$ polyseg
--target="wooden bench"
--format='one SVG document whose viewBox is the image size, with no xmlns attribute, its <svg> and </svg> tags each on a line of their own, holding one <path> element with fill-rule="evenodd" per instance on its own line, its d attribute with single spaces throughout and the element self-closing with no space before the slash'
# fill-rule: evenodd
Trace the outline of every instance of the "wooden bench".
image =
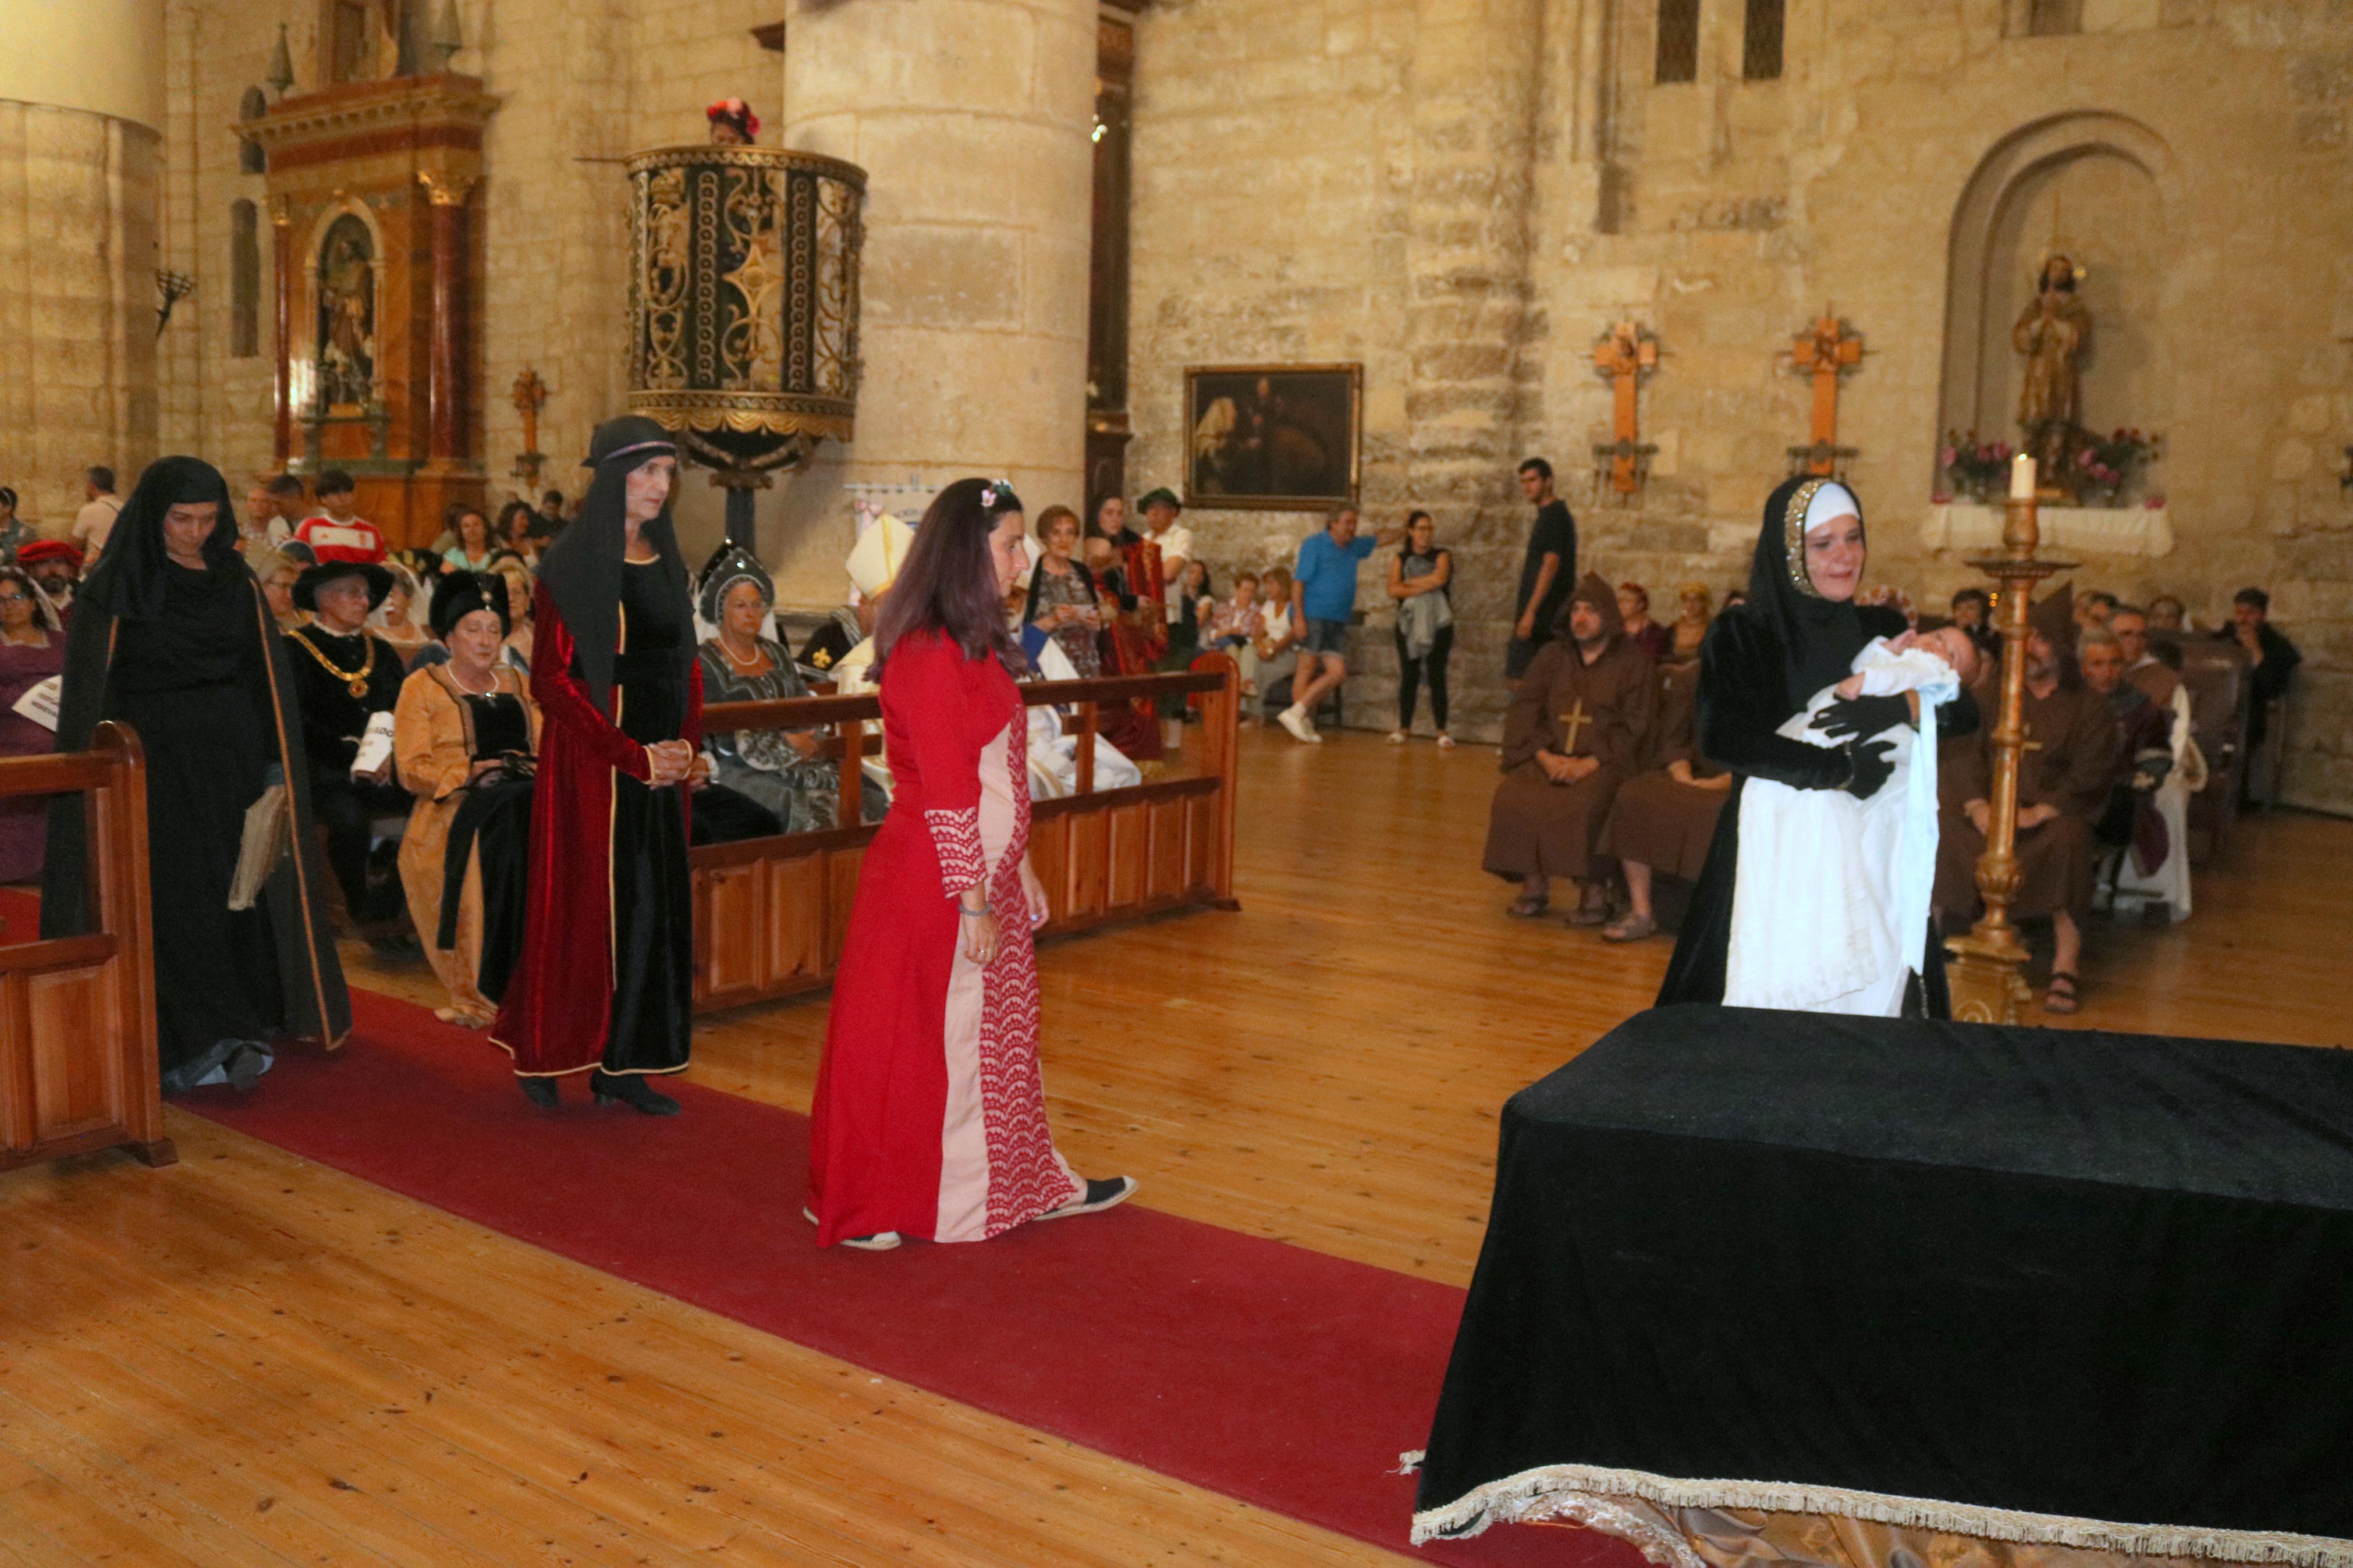
<svg viewBox="0 0 2353 1568">
<path fill-rule="evenodd" d="M 89 934 L 0 947 L 0 1170 L 126 1144 L 151 1166 L 170 1163 L 176 1156 L 164 1128 L 154 1017 L 143 758 L 136 735 L 125 725 L 100 723 L 89 752 L 0 759 L 0 798 L 77 792 L 86 795 L 97 929 Z"/>
<path fill-rule="evenodd" d="M 1204 655 L 1190 672 L 1022 685 L 1024 704 L 1074 708 L 1067 731 L 1079 738 L 1075 792 L 1033 802 L 1030 854 L 1054 910 L 1041 934 L 1072 932 L 1183 909 L 1232 908 L 1234 805 L 1240 699 L 1238 669 L 1229 658 Z M 701 847 L 691 851 L 696 1010 L 712 1011 L 813 991 L 829 985 L 838 963 L 864 851 L 879 826 L 860 825 Z M 1198 773 L 1152 778 L 1125 788 L 1095 790 L 1092 743 L 1100 705 L 1173 696 L 1192 698 L 1200 708 L 1207 747 Z M 827 751 L 840 770 L 839 822 L 858 822 L 860 764 L 868 746 L 863 721 L 880 717 L 879 699 L 866 694 L 713 705 L 704 710 L 705 731 L 830 727 L 836 735 Z"/>
</svg>

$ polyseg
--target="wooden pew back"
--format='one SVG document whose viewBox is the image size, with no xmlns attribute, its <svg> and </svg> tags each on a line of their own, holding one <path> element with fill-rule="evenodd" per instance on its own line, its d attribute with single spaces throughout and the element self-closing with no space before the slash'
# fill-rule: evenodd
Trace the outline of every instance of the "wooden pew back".
<svg viewBox="0 0 2353 1568">
<path fill-rule="evenodd" d="M 100 724 L 89 752 L 0 758 L 0 798 L 81 792 L 90 835 L 88 863 L 94 884 L 95 929 L 87 934 L 0 946 L 0 1170 L 126 1144 L 149 1164 L 169 1163 L 176 1157 L 164 1129 L 155 1029 L 143 755 L 131 729 L 111 721 Z"/>
<path fill-rule="evenodd" d="M 1213 653 L 1196 660 L 1192 672 L 1021 685 L 1025 705 L 1074 708 L 1066 732 L 1081 737 L 1074 793 L 1032 802 L 1030 855 L 1054 910 L 1040 934 L 1073 932 L 1176 910 L 1237 907 L 1232 899 L 1235 781 L 1240 707 L 1239 671 L 1231 659 Z M 696 1010 L 712 1011 L 813 991 L 829 984 L 838 965 L 863 853 L 879 826 L 861 825 L 702 847 L 691 850 Z M 1092 741 L 1100 705 L 1187 695 L 1202 710 L 1204 746 L 1198 766 L 1110 791 L 1094 789 Z M 879 699 L 866 694 L 713 705 L 704 711 L 704 731 L 833 728 L 828 752 L 840 770 L 839 823 L 858 823 L 860 761 L 871 749 L 863 722 L 880 717 Z"/>
</svg>

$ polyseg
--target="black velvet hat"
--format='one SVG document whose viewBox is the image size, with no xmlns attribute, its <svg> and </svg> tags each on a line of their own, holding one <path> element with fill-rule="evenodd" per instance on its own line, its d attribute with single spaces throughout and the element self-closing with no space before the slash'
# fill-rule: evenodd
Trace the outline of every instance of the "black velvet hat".
<svg viewBox="0 0 2353 1568">
<path fill-rule="evenodd" d="M 381 605 L 395 582 L 391 571 L 380 563 L 329 560 L 308 567 L 299 574 L 291 594 L 298 608 L 316 613 L 316 590 L 330 582 L 351 576 L 364 577 L 368 588 L 370 612 Z"/>
</svg>

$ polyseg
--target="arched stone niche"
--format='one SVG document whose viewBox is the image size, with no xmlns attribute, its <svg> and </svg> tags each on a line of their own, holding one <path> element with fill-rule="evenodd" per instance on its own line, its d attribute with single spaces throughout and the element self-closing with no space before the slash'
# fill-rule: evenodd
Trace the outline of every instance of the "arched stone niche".
<svg viewBox="0 0 2353 1568">
<path fill-rule="evenodd" d="M 2161 431 L 2176 409 L 2174 334 L 2179 330 L 2173 231 L 2182 206 L 2174 157 L 2154 131 L 2121 114 L 2083 112 L 2054 117 L 2013 132 L 1989 153 L 1962 192 L 1951 230 L 1939 427 L 2018 444 L 2017 406 L 2024 367 L 2011 342 L 2012 326 L 2035 298 L 2036 268 L 2053 251 L 2066 254 L 2079 268 L 2078 290 L 2094 320 L 2091 350 L 2082 363 L 2083 426 L 2104 431 L 2124 426 Z"/>
</svg>

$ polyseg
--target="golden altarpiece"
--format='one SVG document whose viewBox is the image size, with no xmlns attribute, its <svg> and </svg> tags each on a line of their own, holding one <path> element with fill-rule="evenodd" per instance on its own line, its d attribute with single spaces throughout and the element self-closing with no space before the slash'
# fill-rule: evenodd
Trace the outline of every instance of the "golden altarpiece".
<svg viewBox="0 0 2353 1568">
<path fill-rule="evenodd" d="M 480 414 L 472 381 L 480 329 L 468 303 L 480 270 L 474 205 L 482 170 L 483 127 L 498 103 L 474 77 L 444 72 L 346 82 L 285 99 L 236 129 L 267 152 L 267 189 L 274 247 L 275 460 L 301 476 L 338 468 L 353 476 L 358 512 L 377 525 L 394 548 L 429 543 L 449 502 L 482 503 L 487 481 L 476 456 Z"/>
</svg>

